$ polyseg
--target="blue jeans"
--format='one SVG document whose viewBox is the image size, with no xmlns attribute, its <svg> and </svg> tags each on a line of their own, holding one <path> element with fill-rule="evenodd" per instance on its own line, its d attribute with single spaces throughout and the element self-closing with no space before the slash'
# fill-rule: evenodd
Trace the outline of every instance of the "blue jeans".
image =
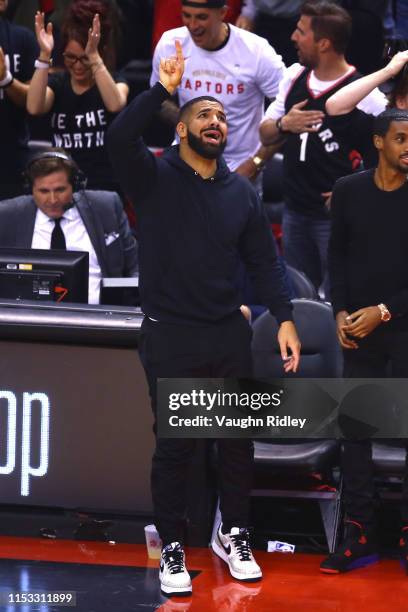
<svg viewBox="0 0 408 612">
<path fill-rule="evenodd" d="M 297 213 L 290 209 L 285 205 L 282 224 L 283 236 L 283 252 L 286 262 L 291 266 L 305 273 L 315 286 L 317 290 L 322 286 L 326 299 L 329 299 L 329 289 L 327 269 L 327 259 L 328 245 L 330 233 L 330 219 L 318 219 Z"/>
</svg>

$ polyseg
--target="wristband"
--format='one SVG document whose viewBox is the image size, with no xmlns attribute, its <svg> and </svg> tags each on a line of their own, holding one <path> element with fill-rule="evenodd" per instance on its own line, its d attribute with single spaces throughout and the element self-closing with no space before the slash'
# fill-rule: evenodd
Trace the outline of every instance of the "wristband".
<svg viewBox="0 0 408 612">
<path fill-rule="evenodd" d="M 34 67 L 37 69 L 49 69 L 52 65 L 52 59 L 49 60 L 49 61 L 38 59 L 34 61 Z"/>
<path fill-rule="evenodd" d="M 284 130 L 282 126 L 282 120 L 283 116 L 276 120 L 276 126 L 279 132 L 279 133 L 284 134 L 288 133 L 288 130 Z"/>
<path fill-rule="evenodd" d="M 6 72 L 6 76 L 0 82 L 0 88 L 5 88 L 12 84 L 14 78 L 10 71 L 8 69 Z"/>
</svg>

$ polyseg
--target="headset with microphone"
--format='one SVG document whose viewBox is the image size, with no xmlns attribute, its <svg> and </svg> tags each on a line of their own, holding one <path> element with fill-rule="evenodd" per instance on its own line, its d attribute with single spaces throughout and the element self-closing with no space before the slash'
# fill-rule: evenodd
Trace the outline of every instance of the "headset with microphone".
<svg viewBox="0 0 408 612">
<path fill-rule="evenodd" d="M 84 173 L 79 168 L 73 158 L 64 152 L 56 151 L 46 151 L 33 156 L 27 165 L 22 175 L 24 190 L 25 188 L 26 193 L 31 193 L 33 186 L 33 179 L 32 172 L 36 164 L 44 160 L 49 159 L 61 160 L 65 163 L 62 164 L 64 169 L 68 171 L 69 182 L 71 183 L 74 193 L 86 189 L 87 179 Z M 55 171 L 59 171 L 57 167 Z"/>
</svg>

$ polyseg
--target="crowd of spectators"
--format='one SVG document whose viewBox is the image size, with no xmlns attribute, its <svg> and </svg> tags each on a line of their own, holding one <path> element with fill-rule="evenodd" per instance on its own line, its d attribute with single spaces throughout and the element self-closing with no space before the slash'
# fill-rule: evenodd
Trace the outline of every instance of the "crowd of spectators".
<svg viewBox="0 0 408 612">
<path fill-rule="evenodd" d="M 302 43 L 297 27 L 302 5 L 302 0 L 228 0 L 225 12 L 209 25 L 200 24 L 179 0 L 0 0 L 0 156 L 0 201 L 23 193 L 21 174 L 31 155 L 41 146 L 52 145 L 69 153 L 88 179 L 88 188 L 116 191 L 120 194 L 133 226 L 137 223 L 126 195 L 122 193 L 109 161 L 105 145 L 105 135 L 112 120 L 141 88 L 153 86 L 158 77 L 158 64 L 161 56 L 171 54 L 175 38 L 181 39 L 187 59 L 185 78 L 178 95 L 169 105 L 148 142 L 151 146 L 171 144 L 178 106 L 195 96 L 205 93 L 221 98 L 229 116 L 230 132 L 225 156 L 230 169 L 243 174 L 253 181 L 262 197 L 262 172 L 267 160 L 280 150 L 286 158 L 290 147 L 284 138 L 271 145 L 269 137 L 259 141 L 258 128 L 268 101 L 273 103 L 265 117 L 279 123 L 281 136 L 308 132 L 307 113 L 314 112 L 316 123 L 326 114 L 325 104 L 316 100 L 327 81 L 326 101 L 335 92 L 332 79 L 326 75 L 316 84 L 313 80 L 320 70 L 302 57 Z M 384 67 L 383 49 L 404 49 L 408 38 L 408 17 L 404 2 L 387 0 L 328 0 L 348 10 L 351 20 L 351 38 L 344 52 L 344 76 L 350 77 L 353 65 L 362 74 L 375 74 Z M 316 272 L 307 262 L 309 256 L 300 250 L 292 257 L 294 243 L 286 214 L 283 238 L 290 263 L 308 274 L 317 287 L 325 275 L 325 255 L 318 255 L 323 261 L 322 271 Z M 309 70 L 315 87 L 316 105 L 304 107 L 301 99 L 287 95 L 300 61 Z M 332 185 L 338 174 L 325 170 L 330 177 L 314 195 L 319 219 L 328 224 L 328 214 L 323 205 L 329 202 Z M 392 77 L 397 82 L 391 102 L 405 98 L 408 79 Z M 376 90 L 371 99 L 376 101 L 366 112 L 376 114 L 388 104 L 386 98 Z M 379 85 L 389 85 L 388 73 L 381 73 L 381 77 L 371 77 L 372 89 Z M 284 184 L 284 199 L 292 201 L 293 181 L 289 176 Z M 357 168 L 363 151 L 354 146 L 350 171 Z M 352 110 L 342 108 L 342 96 L 332 113 L 336 115 Z M 355 105 L 370 92 L 366 85 Z M 325 62 L 327 54 L 324 48 L 320 53 Z M 303 180 L 311 180 L 310 168 Z M 317 245 L 321 250 L 322 238 L 318 236 Z M 329 235 L 325 229 L 324 250 Z M 135 86 L 135 76 L 143 82 Z M 212 45 L 211 36 L 217 41 L 218 46 Z M 357 127 L 368 126 L 357 121 Z M 329 155 L 322 163 L 329 164 Z M 203 26 L 206 34 L 199 33 Z"/>
<path fill-rule="evenodd" d="M 197 343 L 191 330 L 197 321 L 223 322 L 237 310 L 238 262 L 245 262 L 258 290 L 281 325 L 290 323 L 280 340 L 284 371 L 296 371 L 300 347 L 290 314 L 274 309 L 270 281 L 283 278 L 262 206 L 262 175 L 273 156 L 283 156 L 283 259 L 306 274 L 321 297 L 330 300 L 329 275 L 339 343 L 347 352 L 345 377 L 385 376 L 390 361 L 395 375 L 406 376 L 405 342 L 397 323 L 407 324 L 406 272 L 397 265 L 405 257 L 408 81 L 408 8 L 405 0 L 227 0 L 177 0 L 0 0 L 0 188 L 1 246 L 19 246 L 16 236 L 24 236 L 24 247 L 87 249 L 90 255 L 90 302 L 98 303 L 101 278 L 106 274 L 137 275 L 138 249 L 122 207 L 131 206 L 139 213 L 142 291 L 154 297 L 144 302 L 145 345 L 164 344 L 146 369 L 153 398 L 156 376 L 168 376 L 171 351 L 180 338 L 172 335 L 184 308 L 186 352 L 171 372 L 177 376 L 189 365 Z M 353 526 L 342 549 L 322 563 L 322 570 L 330 573 L 350 570 L 350 556 L 360 559 L 374 550 L 370 443 L 344 444 L 343 467 L 349 521 Z M 183 484 L 191 445 L 183 445 L 181 456 L 175 445 L 159 444 L 156 456 L 156 508 L 160 508 L 168 561 L 177 553 L 188 593 L 192 591 L 177 533 L 181 516 L 180 486 L 170 491 L 164 469 L 172 455 Z M 230 512 L 242 515 L 217 536 L 221 542 L 248 541 L 235 526 L 245 522 L 250 485 L 241 474 L 250 474 L 251 445 L 228 445 L 230 480 L 236 496 L 229 495 Z M 176 132 L 179 143 L 158 160 L 145 146 L 143 137 L 153 116 L 164 131 L 169 126 L 169 146 Z M 382 210 L 398 201 L 401 231 L 382 248 L 372 236 L 382 236 Z M 31 194 L 24 196 L 21 172 L 28 164 Z M 391 293 L 396 286 L 398 298 L 382 304 L 382 286 Z M 291 307 L 284 282 L 278 282 L 286 309 Z M 174 529 L 165 525 L 172 496 Z M 404 495 L 403 534 L 408 528 L 408 504 Z M 77 186 L 79 172 L 86 174 L 89 190 Z M 216 301 L 226 278 L 228 301 Z M 141 87 L 147 90 L 115 119 Z M 234 578 L 248 580 L 243 570 L 229 567 Z M 357 296 L 354 303 L 346 289 L 348 276 Z M 253 565 L 251 579 L 261 577 L 260 569 L 246 552 Z M 198 112 L 191 120 L 191 101 L 198 97 Z M 169 158 L 178 172 L 161 172 Z M 245 325 L 247 355 L 250 362 L 250 336 Z M 195 132 L 188 127 L 195 121 L 205 127 Z M 43 157 L 37 155 L 40 147 L 52 146 Z M 403 539 L 404 556 L 408 560 L 408 539 Z M 274 275 L 266 262 L 272 252 Z M 168 337 L 159 327 L 170 322 Z M 347 216 L 340 206 L 342 199 L 348 204 Z M 238 359 L 231 372 L 242 372 Z M 245 194 L 250 205 L 241 213 Z M 369 334 L 373 347 L 363 341 Z M 190 243 L 189 262 L 184 256 Z M 225 146 L 224 161 L 218 159 Z"/>
</svg>

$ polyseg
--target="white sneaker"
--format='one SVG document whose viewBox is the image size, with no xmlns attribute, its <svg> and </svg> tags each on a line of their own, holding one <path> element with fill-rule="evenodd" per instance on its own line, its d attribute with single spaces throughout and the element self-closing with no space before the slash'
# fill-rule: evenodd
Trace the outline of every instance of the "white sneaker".
<svg viewBox="0 0 408 612">
<path fill-rule="evenodd" d="M 220 524 L 216 535 L 211 544 L 213 551 L 228 564 L 231 575 L 238 580 L 247 581 L 256 581 L 262 579 L 262 572 L 254 558 L 250 547 L 249 538 L 249 531 L 245 528 L 240 528 L 236 527 L 232 528 L 230 533 L 226 534 L 222 533 Z"/>
<path fill-rule="evenodd" d="M 162 549 L 160 563 L 159 578 L 161 586 L 161 590 L 163 594 L 170 597 L 174 595 L 183 596 L 191 595 L 192 591 L 192 585 L 190 576 L 185 567 L 185 555 L 182 545 L 178 542 L 173 542 Z"/>
</svg>

